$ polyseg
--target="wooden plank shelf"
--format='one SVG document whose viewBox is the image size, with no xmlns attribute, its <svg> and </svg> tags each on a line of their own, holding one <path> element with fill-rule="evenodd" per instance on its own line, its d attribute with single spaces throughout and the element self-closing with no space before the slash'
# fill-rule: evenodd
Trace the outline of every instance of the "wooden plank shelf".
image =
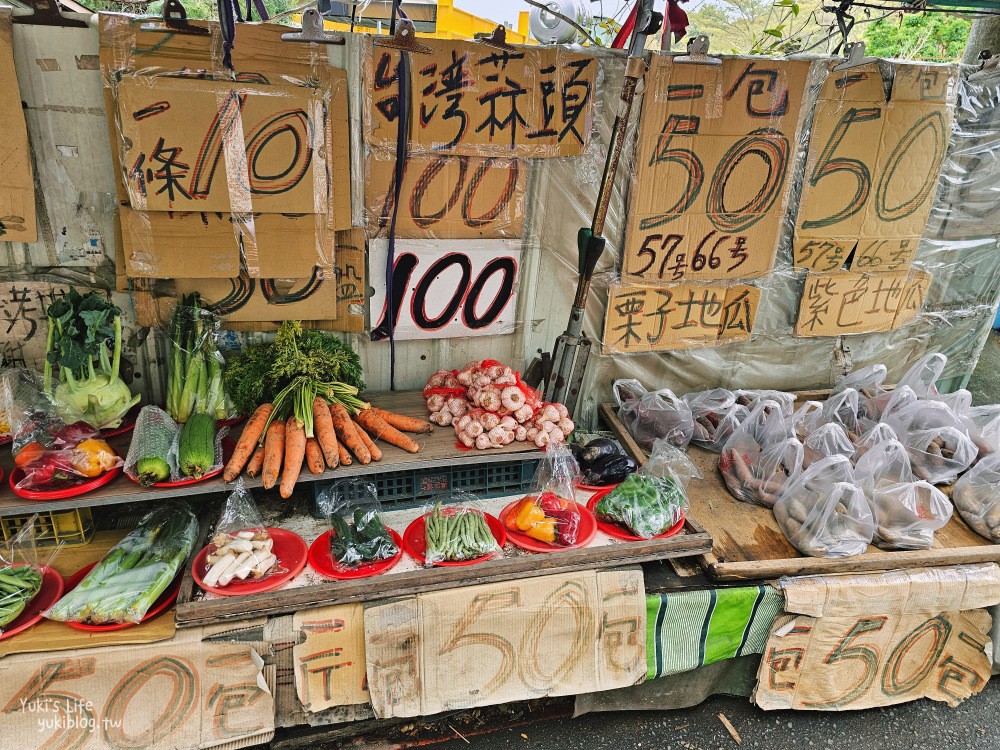
<svg viewBox="0 0 1000 750">
<path fill-rule="evenodd" d="M 870 572 L 896 569 L 990 562 L 1000 562 L 1000 545 L 991 543 L 970 529 L 956 511 L 947 525 L 935 533 L 932 548 L 927 550 L 882 550 L 871 545 L 864 554 L 843 558 L 821 558 L 804 556 L 787 541 L 770 509 L 735 500 L 728 491 L 718 471 L 718 454 L 693 446 L 688 449 L 689 457 L 702 475 L 702 479 L 693 479 L 688 488 L 691 514 L 698 518 L 714 541 L 712 552 L 695 558 L 709 575 L 720 581 L 769 580 L 784 576 Z M 615 404 L 602 404 L 599 415 L 638 463 L 645 462 L 647 454 L 632 438 L 618 419 Z M 822 400 L 827 395 L 824 391 L 798 395 L 800 399 Z"/>
<path fill-rule="evenodd" d="M 299 484 L 343 478 L 366 476 L 406 470 L 432 469 L 444 466 L 471 466 L 502 462 L 537 459 L 541 451 L 522 443 L 513 443 L 500 449 L 464 451 L 456 447 L 454 433 L 451 427 L 437 427 L 432 434 L 411 436 L 421 445 L 421 451 L 413 455 L 391 445 L 379 443 L 384 453 L 381 461 L 363 465 L 357 462 L 315 476 L 304 470 L 299 478 Z M 139 502 L 152 502 L 171 499 L 182 499 L 221 494 L 231 489 L 220 476 L 204 482 L 177 488 L 143 488 L 132 482 L 123 474 L 104 487 L 94 492 L 65 500 L 43 501 L 27 500 L 14 495 L 6 481 L 13 464 L 10 452 L 5 450 L 0 460 L 4 473 L 3 485 L 0 489 L 0 517 L 28 513 Z M 374 405 L 404 414 L 425 419 L 427 415 L 424 399 L 418 391 L 365 394 Z M 127 453 L 131 435 L 127 434 L 108 441 L 123 456 Z M 253 479 L 243 476 L 245 485 L 253 490 L 262 486 L 260 477 Z M 241 427 L 237 426 L 232 433 L 234 439 L 238 437 Z"/>
</svg>

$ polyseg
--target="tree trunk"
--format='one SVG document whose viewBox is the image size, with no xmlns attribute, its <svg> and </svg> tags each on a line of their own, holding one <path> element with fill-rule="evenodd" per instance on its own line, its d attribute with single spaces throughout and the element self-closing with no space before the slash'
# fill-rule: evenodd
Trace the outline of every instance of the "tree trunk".
<svg viewBox="0 0 1000 750">
<path fill-rule="evenodd" d="M 1000 16 L 985 16 L 976 19 L 971 28 L 962 62 L 968 64 L 977 64 L 981 50 L 988 50 L 995 56 L 1000 54 Z"/>
</svg>

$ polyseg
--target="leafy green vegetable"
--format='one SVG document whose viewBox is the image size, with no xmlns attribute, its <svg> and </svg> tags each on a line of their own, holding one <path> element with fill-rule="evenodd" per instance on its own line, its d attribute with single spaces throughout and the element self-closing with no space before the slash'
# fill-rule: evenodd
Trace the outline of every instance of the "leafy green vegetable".
<svg viewBox="0 0 1000 750">
<path fill-rule="evenodd" d="M 204 306 L 197 292 L 181 297 L 173 312 L 170 329 L 170 344 L 172 348 L 167 393 L 167 411 L 173 419 L 184 424 L 195 413 L 208 413 L 218 420 L 229 416 L 222 376 L 222 358 L 215 346 L 215 318 Z"/>
<path fill-rule="evenodd" d="M 687 504 L 684 491 L 679 482 L 673 478 L 662 478 L 637 473 L 630 475 L 610 492 L 598 501 L 594 511 L 600 518 L 626 527 L 639 537 L 650 539 L 664 533 L 679 521 Z"/>
<path fill-rule="evenodd" d="M 275 409 L 291 407 L 302 422 L 307 424 L 307 434 L 311 434 L 311 418 L 306 418 L 306 410 L 310 416 L 312 401 L 316 394 L 343 401 L 364 389 L 360 360 L 354 351 L 333 334 L 312 330 L 303 330 L 299 321 L 286 321 L 281 326 L 273 343 L 252 346 L 228 363 L 224 376 L 226 388 L 238 413 L 251 414 L 262 403 L 274 403 Z"/>
<path fill-rule="evenodd" d="M 132 395 L 128 387 L 119 377 L 122 340 L 121 310 L 95 291 L 82 296 L 73 287 L 64 297 L 53 302 L 47 310 L 48 324 L 45 370 L 45 392 L 52 398 L 58 414 L 66 423 L 82 420 L 98 428 L 115 427 L 140 397 Z M 58 368 L 58 384 L 53 391 L 53 368 Z M 113 340 L 112 355 L 108 350 L 108 340 Z"/>
</svg>

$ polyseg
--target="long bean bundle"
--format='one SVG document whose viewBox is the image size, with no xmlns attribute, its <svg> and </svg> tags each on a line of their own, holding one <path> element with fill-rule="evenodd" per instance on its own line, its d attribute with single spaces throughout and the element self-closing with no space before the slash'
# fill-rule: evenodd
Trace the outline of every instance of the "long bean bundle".
<svg viewBox="0 0 1000 750">
<path fill-rule="evenodd" d="M 428 566 L 447 561 L 465 561 L 500 552 L 499 546 L 491 531 L 484 515 L 477 510 L 460 507 L 450 507 L 444 510 L 439 503 L 427 516 L 425 523 L 426 547 L 425 556 Z"/>
<path fill-rule="evenodd" d="M 153 510 L 92 569 L 76 588 L 63 597 L 44 615 L 53 620 L 98 624 L 138 622 L 170 584 L 192 551 L 198 534 L 198 520 L 184 504 L 172 503 Z"/>
<path fill-rule="evenodd" d="M 40 590 L 42 583 L 42 575 L 34 567 L 28 566 L 0 568 L 0 631 L 20 615 L 28 604 Z"/>
</svg>

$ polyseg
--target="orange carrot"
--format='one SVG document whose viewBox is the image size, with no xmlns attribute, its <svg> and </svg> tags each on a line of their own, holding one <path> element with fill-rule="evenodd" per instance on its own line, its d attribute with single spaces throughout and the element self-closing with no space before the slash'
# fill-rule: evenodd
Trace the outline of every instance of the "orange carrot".
<svg viewBox="0 0 1000 750">
<path fill-rule="evenodd" d="M 247 465 L 246 470 L 247 475 L 253 478 L 259 474 L 263 465 L 265 450 L 263 446 L 258 446 L 254 452 Z"/>
<path fill-rule="evenodd" d="M 330 411 L 337 436 L 342 443 L 351 451 L 361 464 L 368 464 L 371 460 L 371 455 L 359 436 L 345 407 L 341 404 L 336 402 L 330 405 Z"/>
<path fill-rule="evenodd" d="M 426 421 L 393 412 L 380 408 L 372 407 L 372 412 L 383 419 L 387 424 L 394 427 L 403 432 L 418 433 L 428 433 L 433 432 L 433 425 Z"/>
<path fill-rule="evenodd" d="M 266 423 L 273 409 L 272 405 L 268 403 L 258 407 L 245 425 L 233 454 L 226 466 L 223 475 L 224 481 L 229 482 L 236 479 L 254 452 L 255 447 L 259 444 Z"/>
<path fill-rule="evenodd" d="M 304 427 L 295 417 L 291 415 L 285 423 L 285 438 L 283 471 L 279 491 L 281 497 L 286 499 L 290 497 L 300 474 L 306 451 L 307 442 Z"/>
<path fill-rule="evenodd" d="M 313 402 L 314 432 L 326 464 L 330 468 L 336 468 L 339 463 L 340 451 L 329 407 L 324 399 L 320 397 L 316 397 Z"/>
<path fill-rule="evenodd" d="M 262 473 L 262 482 L 265 489 L 271 489 L 276 483 L 281 468 L 282 458 L 284 453 L 285 433 L 285 423 L 279 420 L 274 420 L 268 428 L 265 438 L 264 448 L 265 452 Z"/>
<path fill-rule="evenodd" d="M 320 474 L 325 470 L 325 463 L 319 443 L 315 437 L 306 438 L 305 454 L 306 458 L 306 463 L 310 472 L 315 475 Z"/>
<path fill-rule="evenodd" d="M 369 408 L 360 411 L 356 416 L 356 420 L 375 438 L 384 440 L 411 453 L 419 452 L 419 445 L 409 437 L 387 423 Z"/>
<path fill-rule="evenodd" d="M 338 442 L 339 464 L 345 466 L 350 466 L 353 462 L 352 456 L 346 447 L 343 442 Z"/>
<path fill-rule="evenodd" d="M 359 437 L 369 451 L 370 454 L 373 461 L 379 461 L 382 456 L 382 452 L 363 428 L 359 424 L 354 423 L 354 427 Z"/>
</svg>

